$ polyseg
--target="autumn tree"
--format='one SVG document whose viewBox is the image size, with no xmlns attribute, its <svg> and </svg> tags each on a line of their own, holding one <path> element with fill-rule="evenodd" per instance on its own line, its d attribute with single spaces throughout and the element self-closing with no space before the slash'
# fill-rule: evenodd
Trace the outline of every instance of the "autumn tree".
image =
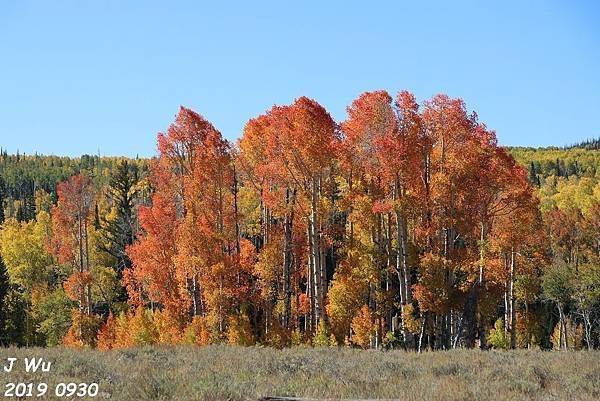
<svg viewBox="0 0 600 401">
<path fill-rule="evenodd" d="M 290 326 L 292 287 L 292 265 L 302 260 L 303 255 L 293 252 L 295 238 L 303 238 L 307 244 L 306 266 L 306 292 L 310 301 L 310 309 L 306 323 L 310 330 L 316 329 L 318 320 L 323 319 L 325 310 L 325 295 L 327 288 L 327 255 L 330 241 L 328 228 L 331 224 L 331 204 L 326 204 L 332 197 L 334 182 L 333 163 L 337 138 L 336 125 L 325 109 L 313 100 L 303 97 L 296 100 L 291 106 L 273 107 L 267 114 L 249 122 L 240 144 L 242 165 L 260 194 L 264 212 L 263 217 L 264 233 L 262 243 L 268 243 L 273 233 L 279 229 L 283 238 L 282 260 L 284 308 L 283 321 L 285 328 Z M 281 227 L 277 227 L 273 222 L 279 215 L 283 219 Z M 304 234 L 300 229 L 305 228 Z"/>
<path fill-rule="evenodd" d="M 92 312 L 90 264 L 90 253 L 89 238 L 93 214 L 93 209 L 95 196 L 90 179 L 82 175 L 77 175 L 57 185 L 58 205 L 52 210 L 53 234 L 52 251 L 58 258 L 59 262 L 71 264 L 73 271 L 67 285 L 71 294 L 79 303 L 80 312 L 90 315 Z"/>
<path fill-rule="evenodd" d="M 189 301 L 186 289 L 179 279 L 174 260 L 176 249 L 175 238 L 178 225 L 174 204 L 156 192 L 153 197 L 153 203 L 151 207 L 141 207 L 139 213 L 139 220 L 143 233 L 135 243 L 126 250 L 133 263 L 132 269 L 124 271 L 124 280 L 129 296 L 130 303 L 134 306 L 141 306 L 157 303 L 175 315 L 186 315 Z"/>
<path fill-rule="evenodd" d="M 247 279 L 240 270 L 241 239 L 239 231 L 236 201 L 236 176 L 229 145 L 212 125 L 199 114 L 182 107 L 175 121 L 164 134 L 158 135 L 159 158 L 151 167 L 151 184 L 154 189 L 152 206 L 140 208 L 139 218 L 143 232 L 139 240 L 127 249 L 133 264 L 132 270 L 125 277 L 130 295 L 137 305 L 156 305 L 181 322 L 198 315 L 211 317 L 213 323 L 212 327 L 221 336 L 225 334 L 229 313 L 240 309 L 240 296 L 244 293 L 242 282 Z"/>
<path fill-rule="evenodd" d="M 377 295 L 390 288 L 390 274 L 395 267 L 398 278 L 398 291 L 401 308 L 406 306 L 405 273 L 402 255 L 406 256 L 406 249 L 398 249 L 403 245 L 402 240 L 396 243 L 396 248 L 392 248 L 393 230 L 401 237 L 403 230 L 395 230 L 392 217 L 394 210 L 395 191 L 400 179 L 398 175 L 402 160 L 402 139 L 399 132 L 398 119 L 392 104 L 392 97 L 385 91 L 364 93 L 348 107 L 348 118 L 341 126 L 344 135 L 340 150 L 342 173 L 346 181 L 346 190 L 344 194 L 349 225 L 347 253 L 360 252 L 369 258 L 367 280 L 369 288 L 367 303 L 373 313 L 378 310 Z M 400 209 L 396 209 L 395 218 L 401 215 Z M 376 333 L 379 339 L 381 330 Z M 402 330 L 403 335 L 407 334 Z"/>
<path fill-rule="evenodd" d="M 6 303 L 8 293 L 10 286 L 8 272 L 0 254 L 0 346 L 8 346 L 11 340 L 7 336 L 6 328 L 8 315 L 7 314 L 8 310 Z"/>
<path fill-rule="evenodd" d="M 292 281 L 294 262 L 298 262 L 303 256 L 293 252 L 293 243 L 298 237 L 300 226 L 295 218 L 299 207 L 296 184 L 286 174 L 285 166 L 279 156 L 283 150 L 282 136 L 290 130 L 290 107 L 273 107 L 269 112 L 249 121 L 244 129 L 244 134 L 238 145 L 240 151 L 236 162 L 245 180 L 240 191 L 257 200 L 254 207 L 257 212 L 253 222 L 258 227 L 254 232 L 247 230 L 260 254 L 256 270 L 263 297 L 263 307 L 265 311 L 265 325 L 267 332 L 273 324 L 276 306 L 280 290 L 283 292 L 283 313 L 282 319 L 283 327 L 289 329 L 291 325 L 292 307 Z M 252 219 L 252 210 L 246 210 L 246 215 Z"/>
</svg>

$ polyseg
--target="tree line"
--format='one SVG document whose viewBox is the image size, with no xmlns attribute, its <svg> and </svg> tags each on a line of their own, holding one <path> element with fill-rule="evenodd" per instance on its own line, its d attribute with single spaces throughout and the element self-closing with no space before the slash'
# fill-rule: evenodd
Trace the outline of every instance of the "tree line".
<svg viewBox="0 0 600 401">
<path fill-rule="evenodd" d="M 464 101 L 439 94 L 419 105 L 412 94 L 403 90 L 394 98 L 384 91 L 362 93 L 347 109 L 347 119 L 338 124 L 319 103 L 303 96 L 290 105 L 276 106 L 248 122 L 238 143 L 228 143 L 208 120 L 184 106 L 166 132 L 158 135 L 158 156 L 148 162 L 147 171 L 131 161 L 119 160 L 100 183 L 86 168 L 59 183 L 51 192 L 41 191 L 34 198 L 35 219 L 6 218 L 0 232 L 0 249 L 6 268 L 0 270 L 3 326 L 0 333 L 3 343 L 86 346 L 107 349 L 155 343 L 229 343 L 247 345 L 259 343 L 280 347 L 298 344 L 353 346 L 365 348 L 401 348 L 412 350 L 488 347 L 594 348 L 599 344 L 600 264 L 600 196 L 592 190 L 582 206 L 559 202 L 542 190 L 541 178 L 516 161 L 474 113 L 468 113 Z"/>
</svg>

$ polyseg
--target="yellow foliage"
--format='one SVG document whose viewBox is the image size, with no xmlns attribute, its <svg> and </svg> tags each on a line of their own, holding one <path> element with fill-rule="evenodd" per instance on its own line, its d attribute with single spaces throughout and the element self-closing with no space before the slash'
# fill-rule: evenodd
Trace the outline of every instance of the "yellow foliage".
<svg viewBox="0 0 600 401">
<path fill-rule="evenodd" d="M 154 324 L 152 317 L 152 312 L 147 310 L 144 307 L 140 306 L 136 309 L 134 316 L 129 319 L 128 329 L 131 334 L 134 345 L 148 345 L 157 344 L 159 336 L 156 326 Z"/>
<path fill-rule="evenodd" d="M 504 328 L 504 323 L 502 317 L 496 320 L 493 330 L 492 328 L 489 333 L 487 338 L 489 345 L 497 349 L 506 349 L 510 348 L 510 336 L 505 333 Z"/>
<path fill-rule="evenodd" d="M 115 339 L 113 347 L 116 348 L 125 348 L 133 346 L 134 344 L 133 338 L 129 330 L 129 326 L 130 314 L 127 312 L 123 312 L 116 318 Z"/>
<path fill-rule="evenodd" d="M 266 337 L 266 342 L 267 344 L 276 348 L 283 348 L 289 344 L 291 340 L 290 337 L 290 333 L 279 323 L 278 319 L 273 319 L 271 327 L 269 332 Z"/>
<path fill-rule="evenodd" d="M 292 331 L 291 336 L 291 345 L 293 346 L 297 346 L 308 343 L 307 342 L 307 341 L 304 334 L 303 333 L 300 329 L 297 328 Z"/>
<path fill-rule="evenodd" d="M 573 350 L 581 350 L 583 346 L 583 339 L 584 335 L 583 330 L 583 326 L 579 324 L 579 325 L 573 323 L 571 319 L 566 319 L 565 326 L 566 326 L 564 336 L 566 336 L 567 348 Z M 553 348 L 556 350 L 561 350 L 560 334 L 561 326 L 559 321 L 555 326 L 553 332 L 551 340 L 552 340 Z"/>
<path fill-rule="evenodd" d="M 40 283 L 45 283 L 47 274 L 46 266 L 50 263 L 50 257 L 47 251 L 46 246 L 51 229 L 51 221 L 48 213 L 41 211 L 37 216 L 37 220 L 19 223 L 15 218 L 9 218 L 2 225 L 0 232 L 0 252 L 9 274 L 10 282 L 19 285 L 28 290 Z"/>
<path fill-rule="evenodd" d="M 232 344 L 246 346 L 250 346 L 255 344 L 255 337 L 253 333 L 251 324 L 246 314 L 238 314 L 240 315 L 229 317 L 229 325 L 227 335 L 228 344 Z"/>
<path fill-rule="evenodd" d="M 333 347 L 337 347 L 338 346 L 338 342 L 336 338 L 333 334 L 331 334 L 329 340 L 329 346 Z"/>
<path fill-rule="evenodd" d="M 331 330 L 336 337 L 341 340 L 349 333 L 352 320 L 356 314 L 366 295 L 368 288 L 368 281 L 363 275 L 361 267 L 363 263 L 361 256 L 358 251 L 349 251 L 346 258 L 341 262 L 337 272 L 335 274 L 328 293 L 328 302 L 326 308 L 327 314 L 330 320 Z"/>
<path fill-rule="evenodd" d="M 158 310 L 153 313 L 153 318 L 154 324 L 158 333 L 158 342 L 162 344 L 177 344 L 181 342 L 183 333 L 182 325 L 178 318 L 172 316 L 167 312 Z"/>
<path fill-rule="evenodd" d="M 411 304 L 405 305 L 403 310 L 402 317 L 404 325 L 405 330 L 406 330 L 410 333 L 414 334 L 418 334 L 420 332 L 421 324 L 421 319 L 415 316 L 415 307 Z"/>
<path fill-rule="evenodd" d="M 375 325 L 373 321 L 372 315 L 367 304 L 363 306 L 358 313 L 354 318 L 351 325 L 353 334 L 352 337 L 352 342 L 357 345 L 365 349 L 369 348 L 372 336 L 375 330 Z"/>
<path fill-rule="evenodd" d="M 208 328 L 206 323 L 206 319 L 200 316 L 195 316 L 189 324 L 188 324 L 183 333 L 183 342 L 187 344 L 195 344 L 201 346 L 210 344 L 210 332 Z"/>
<path fill-rule="evenodd" d="M 318 326 L 313 338 L 313 346 L 330 346 L 330 335 L 328 327 L 323 318 L 319 322 Z"/>
</svg>

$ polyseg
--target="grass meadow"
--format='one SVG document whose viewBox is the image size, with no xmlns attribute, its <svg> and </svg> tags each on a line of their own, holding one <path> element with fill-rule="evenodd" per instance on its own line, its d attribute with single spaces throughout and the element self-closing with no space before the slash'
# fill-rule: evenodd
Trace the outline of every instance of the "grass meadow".
<svg viewBox="0 0 600 401">
<path fill-rule="evenodd" d="M 81 350 L 64 348 L 9 348 L 0 350 L 0 366 L 10 357 L 19 358 L 12 372 L 7 373 L 0 368 L 0 383 L 3 393 L 7 382 L 48 383 L 50 389 L 46 395 L 37 399 L 55 399 L 54 386 L 60 382 L 99 382 L 98 399 L 137 401 L 150 400 L 257 400 L 267 396 L 303 397 L 313 399 L 393 399 L 421 401 L 476 400 L 600 400 L 600 352 L 548 352 L 521 350 L 512 352 L 464 350 L 418 354 L 399 351 L 367 351 L 352 349 L 312 348 L 294 348 L 278 350 L 272 348 L 221 346 L 192 347 L 156 346 L 114 351 Z M 32 356 L 53 362 L 50 372 L 25 373 L 22 361 Z"/>
</svg>

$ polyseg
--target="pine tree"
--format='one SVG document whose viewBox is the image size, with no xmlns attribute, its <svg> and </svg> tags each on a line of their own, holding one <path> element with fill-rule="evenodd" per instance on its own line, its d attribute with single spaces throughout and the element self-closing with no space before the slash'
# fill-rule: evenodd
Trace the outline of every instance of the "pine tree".
<svg viewBox="0 0 600 401">
<path fill-rule="evenodd" d="M 539 180 L 534 162 L 532 161 L 531 160 L 529 171 L 529 179 L 531 183 L 537 185 L 539 181 Z"/>
<path fill-rule="evenodd" d="M 98 223 L 101 229 L 100 233 L 105 239 L 104 243 L 100 246 L 102 250 L 113 256 L 116 260 L 116 270 L 120 278 L 124 269 L 131 267 L 131 262 L 126 252 L 126 247 L 134 243 L 135 235 L 134 229 L 135 223 L 134 205 L 137 192 L 136 186 L 138 179 L 135 165 L 131 165 L 126 161 L 120 161 L 117 166 L 110 179 L 108 195 L 109 199 L 112 203 L 113 207 L 112 213 L 107 217 L 102 218 L 98 217 L 98 210 L 96 206 L 95 219 Z"/>
</svg>

